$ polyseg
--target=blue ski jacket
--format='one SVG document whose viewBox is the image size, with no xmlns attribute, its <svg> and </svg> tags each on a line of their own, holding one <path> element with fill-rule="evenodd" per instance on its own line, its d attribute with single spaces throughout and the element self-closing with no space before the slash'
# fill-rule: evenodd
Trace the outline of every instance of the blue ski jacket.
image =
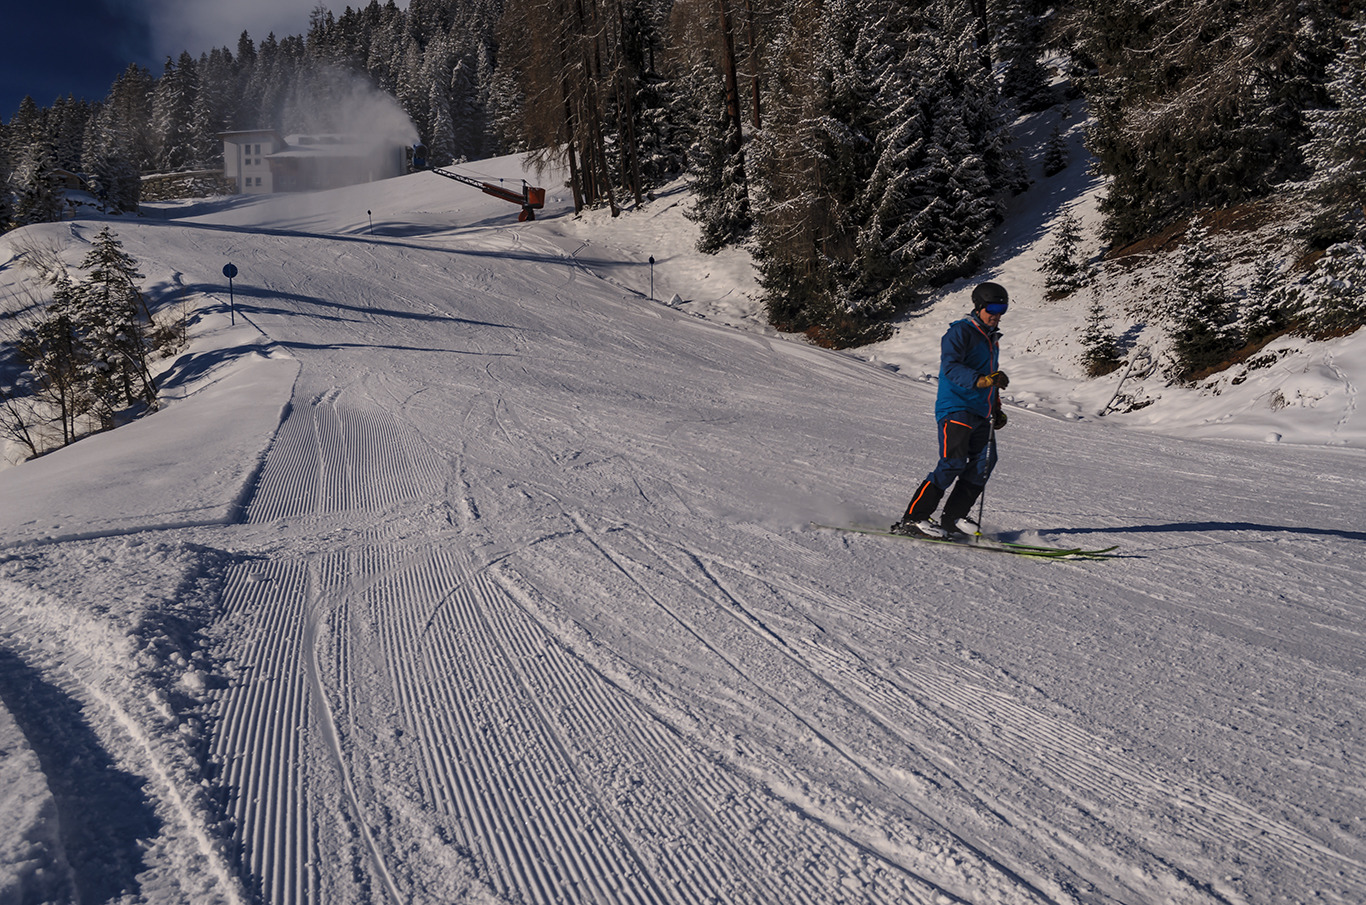
<svg viewBox="0 0 1366 905">
<path fill-rule="evenodd" d="M 975 313 L 951 324 L 941 341 L 941 359 L 935 413 L 936 421 L 942 421 L 952 415 L 967 412 L 989 419 L 999 405 L 996 388 L 979 389 L 974 385 L 979 376 L 999 370 L 999 330 L 985 326 Z"/>
</svg>

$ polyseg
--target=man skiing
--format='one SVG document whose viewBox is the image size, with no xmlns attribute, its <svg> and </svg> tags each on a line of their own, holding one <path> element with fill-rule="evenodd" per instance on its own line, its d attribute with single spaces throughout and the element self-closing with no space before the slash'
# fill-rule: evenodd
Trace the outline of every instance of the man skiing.
<svg viewBox="0 0 1366 905">
<path fill-rule="evenodd" d="M 1001 407 L 999 391 L 1008 385 L 1008 376 L 999 369 L 999 324 L 1010 303 L 1006 289 L 995 282 L 982 282 L 972 292 L 973 312 L 952 324 L 941 340 L 941 358 L 935 411 L 941 460 L 915 493 L 902 519 L 890 528 L 896 533 L 944 538 L 962 537 L 967 534 L 958 525 L 980 496 L 997 460 L 994 432 L 1005 426 L 1007 418 Z M 930 519 L 947 491 L 949 495 L 938 523 Z"/>
</svg>

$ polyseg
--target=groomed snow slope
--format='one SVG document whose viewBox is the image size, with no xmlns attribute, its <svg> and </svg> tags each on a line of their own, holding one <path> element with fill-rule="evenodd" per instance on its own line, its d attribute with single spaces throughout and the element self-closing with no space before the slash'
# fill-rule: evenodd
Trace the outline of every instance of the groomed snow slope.
<svg viewBox="0 0 1366 905">
<path fill-rule="evenodd" d="M 1363 653 L 1366 482 L 1360 450 L 1180 438 L 1012 408 L 986 504 L 988 526 L 1008 536 L 1090 546 L 1121 544 L 1122 558 L 1100 562 L 1034 561 L 810 528 L 810 522 L 888 524 L 932 462 L 932 385 L 901 371 L 725 323 L 728 259 L 697 259 L 670 196 L 622 221 L 574 220 L 554 191 L 543 220 L 517 225 L 514 208 L 428 173 L 321 195 L 186 205 L 114 226 L 154 288 L 179 293 L 198 311 L 195 345 L 164 374 L 169 406 L 144 421 L 0 473 L 0 802 L 0 899 L 7 902 L 1048 903 L 1355 903 L 1366 900 L 1366 657 Z M 77 261 L 99 224 L 83 221 L 24 231 Z M 650 300 L 648 254 L 656 255 L 656 298 L 682 297 L 681 310 Z M 232 325 L 220 268 L 238 265 Z"/>
</svg>

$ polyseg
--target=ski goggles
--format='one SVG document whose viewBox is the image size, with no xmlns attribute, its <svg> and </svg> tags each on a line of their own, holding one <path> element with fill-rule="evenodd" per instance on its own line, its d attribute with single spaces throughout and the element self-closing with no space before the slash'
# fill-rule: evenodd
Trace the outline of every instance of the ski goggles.
<svg viewBox="0 0 1366 905">
<path fill-rule="evenodd" d="M 1008 309 L 1008 302 L 993 302 L 983 306 L 982 310 L 989 314 L 997 316 L 1005 314 Z"/>
</svg>

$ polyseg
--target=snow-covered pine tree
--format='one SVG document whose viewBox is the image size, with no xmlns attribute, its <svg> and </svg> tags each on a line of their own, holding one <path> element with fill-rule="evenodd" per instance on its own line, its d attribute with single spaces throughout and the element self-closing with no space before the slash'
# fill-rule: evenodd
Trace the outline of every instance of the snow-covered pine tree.
<svg viewBox="0 0 1366 905">
<path fill-rule="evenodd" d="M 1321 235 L 1339 239 L 1366 238 L 1366 15 L 1361 15 L 1351 26 L 1342 49 L 1330 69 L 1329 94 L 1337 107 L 1313 113 L 1310 120 L 1313 137 L 1306 147 L 1306 159 L 1315 171 L 1312 183 L 1316 195 L 1327 205 L 1318 219 L 1317 230 Z"/>
<path fill-rule="evenodd" d="M 79 434 L 78 422 L 91 408 L 91 398 L 85 377 L 87 361 L 79 335 L 76 312 L 75 287 L 65 272 L 52 275 L 53 297 L 31 323 L 21 328 L 17 348 L 32 377 L 33 391 L 41 407 L 51 413 L 42 423 L 57 426 L 63 446 L 73 442 Z"/>
<path fill-rule="evenodd" d="M 1220 0 L 1195 3 L 1076 3 L 1063 5 L 1054 21 L 1056 38 L 1094 73 L 1082 82 L 1096 120 L 1088 132 L 1088 146 L 1108 184 L 1101 206 L 1106 240 L 1121 246 L 1146 237 L 1197 210 L 1223 207 L 1268 195 L 1299 170 L 1308 129 L 1305 112 L 1323 105 L 1324 46 L 1351 5 L 1332 0 L 1245 3 Z"/>
<path fill-rule="evenodd" d="M 239 99 L 235 84 L 236 78 L 234 62 L 230 51 L 225 47 L 215 49 L 199 58 L 197 66 L 199 87 L 191 107 L 188 131 L 195 165 L 209 168 L 217 168 L 222 166 L 222 142 L 218 137 L 221 132 L 228 130 L 236 119 Z"/>
<path fill-rule="evenodd" d="M 105 132 L 119 143 L 111 151 L 114 155 L 127 159 L 139 173 L 152 171 L 154 157 L 152 131 L 152 97 L 154 81 L 150 71 L 133 63 L 115 81 L 99 112 L 108 117 Z"/>
<path fill-rule="evenodd" d="M 484 118 L 480 97 L 481 87 L 476 73 L 477 61 L 468 54 L 457 58 L 452 66 L 448 88 L 450 101 L 449 108 L 451 123 L 451 145 L 450 152 L 452 160 L 483 158 L 487 144 L 489 125 Z M 489 86 L 482 86 L 486 91 Z"/>
<path fill-rule="evenodd" d="M 47 112 L 40 108 L 31 96 L 25 96 L 21 102 L 18 110 L 5 126 L 6 146 L 12 161 L 17 165 L 30 148 L 41 141 L 50 141 L 47 119 Z"/>
<path fill-rule="evenodd" d="M 166 60 L 161 78 L 157 80 L 152 99 L 152 128 L 156 145 L 156 167 L 165 172 L 176 171 L 194 164 L 196 152 L 192 121 L 194 104 L 198 91 L 197 64 L 187 51 L 182 53 L 177 61 Z"/>
<path fill-rule="evenodd" d="M 11 188 L 12 167 L 9 153 L 5 140 L 5 126 L 0 122 L 0 232 L 4 232 L 10 228 L 13 217 L 13 202 Z"/>
<path fill-rule="evenodd" d="M 1044 50 L 1045 30 L 1044 17 L 1036 11 L 1038 4 L 1025 0 L 1000 0 L 993 12 L 993 46 L 995 60 L 1004 70 L 1001 80 L 1001 94 L 1012 100 L 1020 111 L 1029 112 L 1046 109 L 1057 101 L 1049 82 L 1049 73 L 1041 61 Z"/>
<path fill-rule="evenodd" d="M 911 170 L 908 235 L 915 235 L 909 256 L 919 281 L 932 287 L 971 273 L 981 262 L 990 232 L 1002 219 L 1006 194 L 1020 188 L 1023 178 L 1017 156 L 1010 153 L 994 80 L 970 41 L 973 25 L 956 5 L 942 2 L 931 5 L 934 16 L 925 20 L 912 43 L 917 82 L 914 90 L 926 128 L 926 139 Z"/>
<path fill-rule="evenodd" d="M 1053 244 L 1041 259 L 1038 270 L 1045 275 L 1046 297 L 1054 300 L 1067 297 L 1086 284 L 1090 277 L 1090 270 L 1081 251 L 1081 224 L 1070 207 L 1062 213 L 1053 229 Z"/>
<path fill-rule="evenodd" d="M 915 75 L 907 69 L 916 59 L 907 46 L 908 33 L 887 47 L 893 51 L 875 84 L 880 109 L 884 110 L 874 144 L 876 159 L 860 204 L 868 211 L 859 230 L 860 278 L 856 290 L 869 296 L 868 315 L 886 317 L 915 306 L 926 287 L 920 278 L 913 258 L 921 237 L 912 225 L 918 209 L 914 202 L 918 194 L 915 178 L 916 164 L 922 159 L 927 142 L 928 119 L 911 89 Z"/>
<path fill-rule="evenodd" d="M 821 321 L 829 297 L 830 281 L 820 249 L 830 231 L 821 189 L 825 167 L 818 124 L 826 112 L 820 105 L 818 37 L 823 28 L 820 3 L 803 0 L 792 5 L 769 50 L 770 73 L 761 103 L 766 112 L 764 125 L 746 150 L 753 208 L 762 212 L 754 228 L 755 259 L 769 322 L 783 330 L 801 331 Z"/>
<path fill-rule="evenodd" d="M 124 126 L 111 108 L 104 106 L 90 120 L 84 145 L 83 171 L 88 175 L 90 188 L 104 211 L 114 213 L 137 212 L 141 198 L 141 179 L 136 167 L 125 151 L 131 144 Z"/>
<path fill-rule="evenodd" d="M 142 277 L 135 259 L 125 251 L 114 232 L 107 225 L 98 233 L 80 267 L 86 271 L 86 279 L 75 287 L 74 301 L 77 331 L 85 351 L 86 380 L 103 427 L 113 427 L 114 413 L 139 401 L 154 409 L 157 399 L 157 390 L 148 366 L 147 327 L 151 321 L 137 283 Z"/>
<path fill-rule="evenodd" d="M 1236 327 L 1248 343 L 1259 344 L 1285 329 L 1289 324 L 1293 291 L 1278 263 L 1272 257 L 1262 257 L 1255 263 L 1251 282 L 1246 289 L 1245 296 L 1240 308 L 1241 316 Z"/>
<path fill-rule="evenodd" d="M 428 119 L 430 125 L 431 133 L 426 143 L 429 161 L 432 166 L 448 166 L 455 158 L 455 134 L 450 102 L 446 91 L 434 80 L 428 93 L 430 97 Z"/>
<path fill-rule="evenodd" d="M 1340 243 L 1330 247 L 1316 263 L 1304 282 L 1301 290 L 1302 312 L 1307 328 L 1314 333 L 1327 336 L 1351 333 L 1366 323 L 1366 247 L 1356 243 Z"/>
<path fill-rule="evenodd" d="M 689 149 L 689 175 L 694 201 L 684 214 L 700 226 L 697 250 L 711 255 L 728 246 L 743 242 L 752 226 L 748 181 L 743 150 L 741 137 L 734 133 L 734 125 L 725 112 L 725 90 L 713 67 L 701 62 L 690 69 L 685 88 L 694 100 L 687 103 L 689 109 L 696 111 L 696 119 L 693 124 L 694 139 Z"/>
<path fill-rule="evenodd" d="M 90 104 L 85 101 L 77 101 L 73 96 L 58 99 L 47 112 L 48 131 L 52 141 L 54 161 L 58 167 L 74 171 L 80 170 L 86 125 L 92 113 Z"/>
<path fill-rule="evenodd" d="M 957 91 L 952 79 L 943 76 L 952 72 L 950 60 L 938 54 L 943 50 L 937 38 L 926 34 L 925 76 L 929 81 L 922 86 L 921 102 L 925 105 L 930 127 L 919 164 L 911 173 L 911 203 L 915 212 L 908 222 L 908 233 L 914 236 L 911 259 L 918 278 L 924 285 L 939 285 L 972 273 L 980 264 L 987 247 L 987 236 L 1001 218 L 1001 205 L 989 179 L 985 161 L 972 142 L 961 117 Z"/>
<path fill-rule="evenodd" d="M 1062 118 L 1055 124 L 1045 145 L 1043 157 L 1043 173 L 1047 178 L 1056 175 L 1066 169 L 1069 163 L 1069 153 Z"/>
<path fill-rule="evenodd" d="M 1173 262 L 1168 296 L 1164 307 L 1171 329 L 1174 377 L 1186 381 L 1221 363 L 1237 346 L 1236 334 L 1231 328 L 1228 295 L 1223 276 L 1224 266 L 1215 253 L 1206 228 L 1195 223 L 1188 230 Z"/>
<path fill-rule="evenodd" d="M 56 221 L 62 217 L 63 197 L 55 181 L 54 172 L 56 166 L 50 141 L 39 140 L 28 146 L 19 158 L 12 179 L 15 190 L 13 221 L 17 226 Z"/>
<path fill-rule="evenodd" d="M 1082 347 L 1081 362 L 1089 377 L 1098 377 L 1110 373 L 1119 367 L 1122 361 L 1110 316 L 1098 293 L 1093 290 L 1085 324 L 1080 339 Z"/>
</svg>

